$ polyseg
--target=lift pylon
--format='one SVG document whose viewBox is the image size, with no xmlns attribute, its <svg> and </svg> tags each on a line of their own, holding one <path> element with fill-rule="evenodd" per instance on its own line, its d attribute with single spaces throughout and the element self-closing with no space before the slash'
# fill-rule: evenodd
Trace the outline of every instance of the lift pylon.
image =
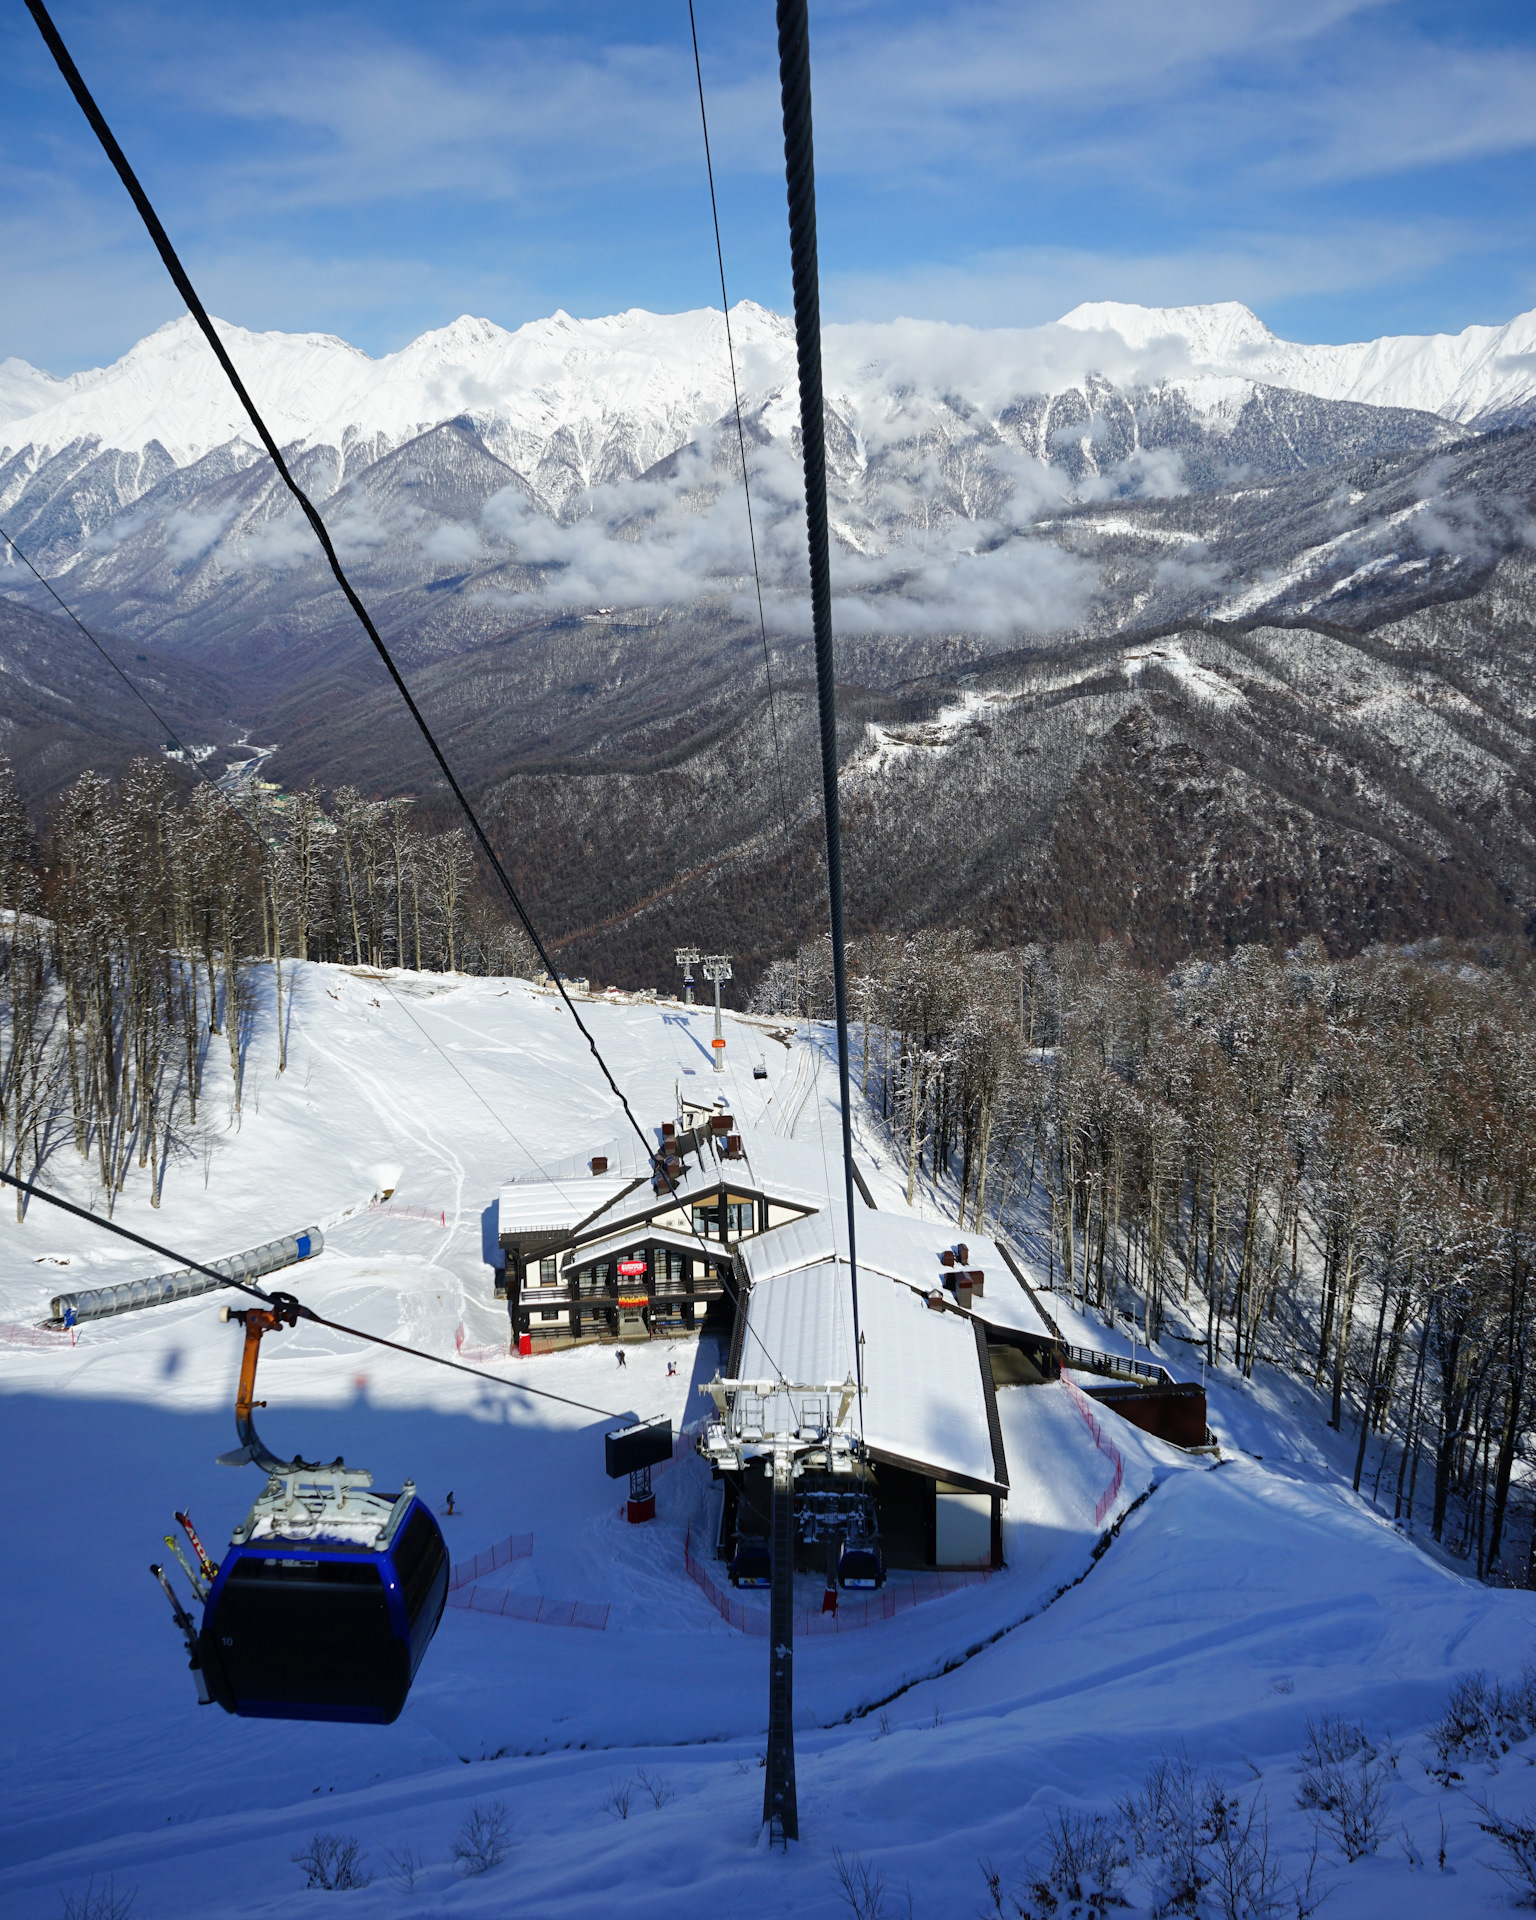
<svg viewBox="0 0 1536 1920">
<path fill-rule="evenodd" d="M 750 1461 L 769 1459 L 772 1473 L 769 1698 L 769 1727 L 763 1812 L 772 1842 L 799 1839 L 793 1736 L 794 1481 L 805 1469 L 862 1479 L 868 1472 L 863 1443 L 847 1424 L 859 1392 L 851 1373 L 843 1382 L 795 1385 L 782 1380 L 727 1380 L 718 1376 L 698 1390 L 713 1399 L 717 1411 L 695 1444 L 699 1454 L 717 1467 L 740 1472 Z"/>
<path fill-rule="evenodd" d="M 715 1072 L 725 1072 L 725 1042 L 722 1030 L 721 1005 L 721 983 L 733 977 L 731 955 L 709 955 L 703 961 L 701 969 L 706 980 L 712 983 L 714 991 L 714 1034 L 712 1045 Z"/>
</svg>

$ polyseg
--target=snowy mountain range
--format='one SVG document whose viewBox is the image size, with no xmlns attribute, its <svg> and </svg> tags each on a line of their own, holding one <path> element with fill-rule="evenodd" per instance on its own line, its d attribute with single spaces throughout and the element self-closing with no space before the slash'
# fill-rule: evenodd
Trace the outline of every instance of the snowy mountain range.
<svg viewBox="0 0 1536 1920">
<path fill-rule="evenodd" d="M 730 406 L 731 391 L 721 314 L 711 309 L 666 316 L 635 310 L 582 321 L 561 312 L 513 331 L 467 315 L 376 361 L 333 335 L 256 333 L 220 322 L 221 333 L 281 443 L 384 449 L 461 415 L 483 423 L 491 448 L 531 479 L 540 453 L 563 435 L 586 455 L 589 482 L 613 477 L 605 444 L 621 421 L 632 431 L 633 458 L 642 468 L 676 449 Z M 986 330 L 910 321 L 826 329 L 827 382 L 837 404 L 861 415 L 897 412 L 915 393 L 954 394 L 998 418 L 1018 399 L 1085 389 L 1096 377 L 1124 390 L 1174 384 L 1204 413 L 1230 412 L 1235 395 L 1223 385 L 1271 385 L 1323 399 L 1434 413 L 1460 425 L 1502 424 L 1536 409 L 1536 309 L 1497 327 L 1470 327 L 1458 335 L 1392 337 L 1347 346 L 1301 345 L 1279 339 L 1238 302 L 1160 309 L 1109 302 L 1079 305 L 1052 327 Z M 0 453 L 55 452 L 81 440 L 139 455 L 156 442 L 181 466 L 238 437 L 255 445 L 249 426 L 190 319 L 160 327 L 111 366 L 59 379 L 14 358 L 0 362 Z M 744 301 L 731 316 L 744 394 L 750 399 L 783 390 L 793 376 L 793 331 L 787 319 Z"/>
<path fill-rule="evenodd" d="M 1536 421 L 1536 314 L 1459 335 L 1318 348 L 1279 341 L 1245 307 L 1080 307 L 1049 328 L 991 332 L 913 322 L 827 329 L 828 442 L 853 885 L 870 924 L 967 920 L 987 939 L 1127 931 L 1161 962 L 1229 940 L 1322 934 L 1348 948 L 1385 935 L 1506 928 L 1536 913 L 1536 661 L 1529 644 Z M 502 817 L 506 845 L 541 850 L 523 878 L 584 965 L 619 976 L 669 950 L 671 890 L 705 861 L 742 879 L 707 938 L 777 952 L 785 931 L 756 882 L 783 839 L 772 769 L 781 742 L 791 794 L 816 792 L 792 334 L 783 318 L 745 303 L 733 312 L 778 719 L 771 729 L 721 314 L 539 320 L 514 332 L 466 318 L 376 361 L 329 335 L 224 334 L 459 770 Z M 12 360 L 0 372 L 0 522 L 77 612 L 156 688 L 161 712 L 197 742 L 274 742 L 273 778 L 429 792 L 434 779 L 301 521 L 186 321 L 159 330 L 112 367 L 59 380 Z M 121 689 L 92 699 L 102 666 L 10 553 L 0 554 L 0 742 L 36 799 L 159 738 Z M 817 816 L 797 800 L 790 829 L 813 864 Z M 1103 866 L 1105 808 L 1120 822 Z"/>
<path fill-rule="evenodd" d="M 1070 510 L 1292 478 L 1348 459 L 1433 451 L 1536 403 L 1536 315 L 1455 337 L 1344 348 L 1295 347 L 1274 338 L 1245 307 L 1081 307 L 1048 328 L 988 331 L 916 322 L 830 328 L 826 337 L 830 484 L 839 555 L 840 631 L 907 636 L 972 631 L 999 642 L 1095 623 L 1096 571 L 1045 530 Z M 374 596 L 404 595 L 394 619 L 457 646 L 498 619 L 717 600 L 746 611 L 749 564 L 723 315 L 708 309 L 669 317 L 634 311 L 584 322 L 562 313 L 511 332 L 467 316 L 376 361 L 332 336 L 222 331 L 235 361 Z M 190 320 L 162 327 L 111 367 L 56 379 L 14 359 L 0 368 L 0 514 L 27 554 L 97 618 L 146 640 L 206 649 L 221 636 L 311 625 L 305 599 L 326 588 L 315 550 Z M 792 332 L 786 319 L 743 302 L 731 318 L 757 493 L 770 618 L 791 624 L 804 570 Z M 35 593 L 6 556 L 4 590 Z M 1165 591 L 1149 617 L 1190 603 Z M 1152 606 L 1131 596 L 1113 618 Z"/>
</svg>

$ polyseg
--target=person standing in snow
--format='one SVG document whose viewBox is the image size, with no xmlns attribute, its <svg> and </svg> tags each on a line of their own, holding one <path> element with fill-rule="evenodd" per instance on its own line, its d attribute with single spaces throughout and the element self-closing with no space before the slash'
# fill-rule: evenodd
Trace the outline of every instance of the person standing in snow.
<svg viewBox="0 0 1536 1920">
<path fill-rule="evenodd" d="M 625 1369 L 627 1365 L 625 1351 L 621 1348 L 619 1348 L 616 1355 L 618 1368 Z"/>
</svg>

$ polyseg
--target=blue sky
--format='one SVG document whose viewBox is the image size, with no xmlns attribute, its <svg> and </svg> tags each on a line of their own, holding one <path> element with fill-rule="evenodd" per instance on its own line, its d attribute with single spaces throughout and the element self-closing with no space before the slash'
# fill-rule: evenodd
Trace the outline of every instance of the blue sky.
<svg viewBox="0 0 1536 1920">
<path fill-rule="evenodd" d="M 1073 5 L 812 0 L 823 311 L 837 320 L 914 314 L 984 324 L 1035 324 L 1093 297 L 1161 303 L 1237 298 L 1290 338 L 1332 341 L 1494 322 L 1536 304 L 1536 7 L 1356 3 L 1352 0 L 1079 0 Z M 377 354 L 467 310 L 510 326 L 555 310 L 677 309 L 718 299 L 685 3 L 584 4 L 585 0 L 209 6 L 58 0 L 54 15 L 214 311 L 249 326 L 332 331 Z M 0 349 L 61 373 L 111 359 L 178 310 L 173 291 L 18 0 L 4 0 L 0 34 Z M 771 0 L 697 0 L 731 296 L 789 304 Z"/>
</svg>

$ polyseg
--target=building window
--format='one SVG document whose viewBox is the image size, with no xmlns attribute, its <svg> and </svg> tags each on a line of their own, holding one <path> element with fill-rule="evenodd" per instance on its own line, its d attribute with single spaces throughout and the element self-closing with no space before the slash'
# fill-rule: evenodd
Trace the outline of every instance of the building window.
<svg viewBox="0 0 1536 1920">
<path fill-rule="evenodd" d="M 539 1284 L 543 1286 L 553 1286 L 557 1284 L 557 1261 L 554 1256 L 541 1258 L 539 1265 Z"/>
<path fill-rule="evenodd" d="M 726 1206 L 727 1225 L 729 1233 L 732 1237 L 748 1236 L 755 1232 L 755 1204 L 751 1201 L 729 1201 Z"/>
<path fill-rule="evenodd" d="M 668 1279 L 680 1283 L 687 1279 L 687 1257 L 680 1253 L 668 1251 L 665 1256 L 666 1262 L 666 1271 Z"/>
<path fill-rule="evenodd" d="M 560 1310 L 552 1308 L 545 1308 L 540 1310 L 540 1317 L 541 1321 L 554 1321 L 558 1319 Z"/>
<path fill-rule="evenodd" d="M 703 1238 L 721 1238 L 719 1211 L 718 1206 L 695 1204 L 692 1209 L 693 1230 Z"/>
</svg>

